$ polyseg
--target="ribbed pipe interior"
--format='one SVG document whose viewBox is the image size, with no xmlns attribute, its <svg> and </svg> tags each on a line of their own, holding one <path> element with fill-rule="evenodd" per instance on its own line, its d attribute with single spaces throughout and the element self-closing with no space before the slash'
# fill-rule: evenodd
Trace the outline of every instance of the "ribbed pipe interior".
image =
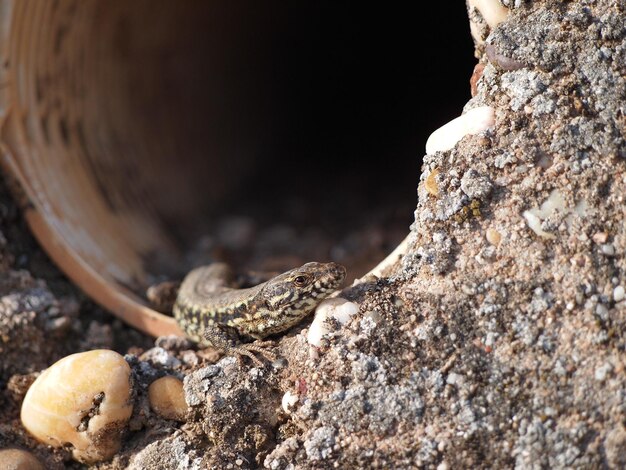
<svg viewBox="0 0 626 470">
<path fill-rule="evenodd" d="M 340 236 L 354 223 L 367 223 L 367 214 L 381 201 L 406 213 L 406 227 L 410 224 L 423 137 L 411 129 L 429 120 L 429 130 L 451 113 L 417 110 L 418 118 L 407 118 L 405 102 L 420 103 L 420 84 L 403 77 L 403 65 L 416 59 L 404 53 L 423 39 L 411 31 L 412 19 L 373 12 L 368 18 L 381 23 L 360 23 L 347 8 L 333 10 L 332 4 L 300 6 L 279 3 L 142 0 L 125 1 L 73 0 L 21 0 L 2 4 L 3 75 L 0 96 L 4 153 L 11 156 L 12 172 L 22 180 L 27 198 L 40 210 L 51 228 L 95 273 L 139 293 L 159 275 L 181 276 L 190 265 L 189 248 L 197 237 L 209 231 L 218 216 L 230 212 L 281 220 L 300 210 L 289 201 L 301 201 L 307 213 L 295 217 Z M 404 31 L 403 42 L 383 42 L 393 30 Z M 392 101 L 375 112 L 372 103 Z M 396 109 L 404 109 L 405 115 L 386 115 Z"/>
</svg>

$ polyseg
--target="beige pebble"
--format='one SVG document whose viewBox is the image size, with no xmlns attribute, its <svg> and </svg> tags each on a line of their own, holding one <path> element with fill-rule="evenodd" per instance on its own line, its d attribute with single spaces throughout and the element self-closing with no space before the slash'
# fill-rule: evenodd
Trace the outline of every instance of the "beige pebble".
<svg viewBox="0 0 626 470">
<path fill-rule="evenodd" d="M 476 19 L 472 13 L 473 10 L 477 10 L 487 26 L 492 30 L 509 16 L 509 10 L 501 4 L 499 0 L 468 0 L 468 5 L 470 9 L 470 31 L 477 44 L 484 44 L 483 36 L 481 33 L 481 22 Z"/>
<path fill-rule="evenodd" d="M 184 397 L 183 382 L 177 378 L 172 376 L 165 376 L 154 381 L 148 388 L 148 395 L 151 407 L 155 412 L 165 419 L 169 419 L 183 421 L 188 410 L 188 407 Z"/>
<path fill-rule="evenodd" d="M 608 239 L 608 234 L 605 232 L 597 232 L 592 236 L 592 240 L 597 244 L 600 245 L 606 243 Z"/>
<path fill-rule="evenodd" d="M 446 151 L 452 149 L 461 139 L 467 135 L 471 135 L 478 134 L 494 126 L 495 122 L 495 109 L 489 106 L 481 106 L 470 110 L 445 124 L 430 135 L 426 144 L 426 154 L 431 155 L 438 151 Z"/>
<path fill-rule="evenodd" d="M 27 451 L 19 449 L 12 448 L 10 449 L 0 449 L 0 470 L 44 470 L 44 468 L 38 459 L 34 455 Z"/>
<path fill-rule="evenodd" d="M 425 188 L 428 193 L 436 197 L 439 195 L 439 188 L 437 183 L 436 178 L 439 173 L 438 169 L 434 168 L 430 173 L 426 179 L 424 185 Z"/>
<path fill-rule="evenodd" d="M 326 320 L 334 319 L 341 325 L 345 324 L 349 321 L 351 317 L 357 313 L 359 309 L 358 305 L 340 297 L 333 298 L 326 299 L 319 304 L 315 311 L 315 317 L 308 331 L 307 340 L 309 344 L 318 347 L 322 344 L 322 340 L 323 336 L 330 332 L 331 328 Z"/>
<path fill-rule="evenodd" d="M 54 447 L 64 446 L 68 443 L 73 444 L 73 458 L 85 463 L 93 463 L 109 459 L 119 450 L 122 434 L 132 413 L 130 374 L 130 367 L 121 355 L 111 350 L 93 350 L 67 356 L 46 369 L 35 381 L 26 393 L 21 410 L 21 419 L 24 426 L 37 440 Z"/>
<path fill-rule="evenodd" d="M 492 228 L 488 228 L 485 235 L 488 242 L 494 246 L 498 246 L 500 243 L 502 238 L 500 233 L 496 230 Z"/>
<path fill-rule="evenodd" d="M 501 4 L 499 0 L 468 0 L 470 8 L 474 7 L 479 11 L 486 22 L 492 29 L 508 18 L 509 10 Z"/>
<path fill-rule="evenodd" d="M 470 79 L 470 88 L 471 96 L 474 97 L 478 94 L 478 83 L 481 78 L 484 71 L 485 65 L 481 63 L 477 63 L 474 68 L 472 75 Z"/>
</svg>

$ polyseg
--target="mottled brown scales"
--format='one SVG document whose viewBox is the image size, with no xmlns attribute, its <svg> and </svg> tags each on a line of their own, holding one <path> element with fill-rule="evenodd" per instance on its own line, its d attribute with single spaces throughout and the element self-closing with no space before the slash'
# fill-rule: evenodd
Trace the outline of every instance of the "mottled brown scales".
<svg viewBox="0 0 626 470">
<path fill-rule="evenodd" d="M 188 274 L 181 285 L 173 310 L 176 319 L 183 330 L 191 339 L 205 345 L 248 356 L 256 360 L 251 352 L 264 352 L 259 348 L 268 343 L 240 344 L 245 340 L 262 339 L 270 335 L 283 332 L 295 325 L 315 309 L 318 304 L 341 285 L 345 277 L 346 272 L 344 267 L 335 263 L 322 263 L 312 262 L 279 275 L 254 287 L 243 289 L 232 288 L 234 277 L 229 267 L 221 262 L 195 269 Z"/>
</svg>

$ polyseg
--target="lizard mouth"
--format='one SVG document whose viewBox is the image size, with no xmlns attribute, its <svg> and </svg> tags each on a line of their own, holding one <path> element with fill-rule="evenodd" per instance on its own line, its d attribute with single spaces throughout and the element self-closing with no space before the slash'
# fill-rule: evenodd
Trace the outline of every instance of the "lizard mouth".
<svg viewBox="0 0 626 470">
<path fill-rule="evenodd" d="M 142 297 L 147 287 L 164 276 L 182 278 L 199 252 L 227 250 L 242 270 L 250 267 L 247 259 L 238 258 L 251 235 L 275 248 L 291 236 L 287 248 L 263 266 L 273 271 L 305 262 L 333 260 L 346 265 L 352 278 L 366 273 L 402 242 L 413 218 L 421 142 L 441 122 L 417 124 L 425 99 L 414 90 L 424 85 L 452 89 L 444 78 L 447 67 L 468 68 L 443 55 L 430 84 L 418 85 L 428 78 L 413 57 L 418 44 L 412 15 L 380 12 L 364 9 L 355 20 L 353 8 L 332 6 L 332 15 L 322 8 L 261 9 L 253 16 L 230 2 L 167 2 L 111 0 L 104 9 L 98 2 L 7 2 L 0 31 L 6 41 L 0 74 L 1 143 L 4 163 L 33 232 L 59 267 L 96 301 L 132 325 L 154 335 L 180 332 L 172 319 L 150 309 Z M 388 34 L 363 35 L 363 24 L 390 24 Z M 464 8 L 459 8 L 459 31 L 466 28 Z M 327 22 L 328 34 L 319 35 L 319 22 Z M 399 251 L 384 266 L 397 262 Z"/>
</svg>

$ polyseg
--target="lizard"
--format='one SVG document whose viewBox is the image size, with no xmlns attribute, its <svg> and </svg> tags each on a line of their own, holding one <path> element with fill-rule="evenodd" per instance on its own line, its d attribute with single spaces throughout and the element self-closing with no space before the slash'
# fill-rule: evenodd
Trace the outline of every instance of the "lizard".
<svg viewBox="0 0 626 470">
<path fill-rule="evenodd" d="M 300 267 L 287 271 L 253 287 L 241 289 L 233 288 L 234 274 L 225 263 L 216 263 L 194 269 L 186 275 L 179 289 L 173 308 L 174 315 L 183 332 L 192 340 L 203 346 L 211 346 L 226 353 L 249 357 L 256 364 L 261 363 L 254 354 L 269 355 L 263 348 L 274 343 L 270 341 L 259 341 L 271 335 L 284 332 L 298 323 L 312 312 L 320 302 L 341 286 L 346 276 L 346 268 L 336 263 L 326 263 L 310 262 Z M 246 342 L 251 340 L 259 340 L 254 343 Z"/>
</svg>

